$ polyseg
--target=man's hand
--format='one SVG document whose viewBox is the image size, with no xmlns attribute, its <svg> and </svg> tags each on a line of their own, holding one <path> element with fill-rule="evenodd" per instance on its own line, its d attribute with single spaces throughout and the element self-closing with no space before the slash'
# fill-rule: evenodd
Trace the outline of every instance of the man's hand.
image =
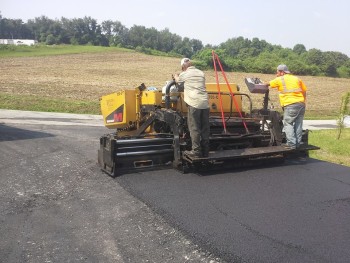
<svg viewBox="0 0 350 263">
<path fill-rule="evenodd" d="M 175 73 L 174 75 L 173 73 L 173 78 L 177 84 L 178 81 L 179 83 L 179 74 Z"/>
</svg>

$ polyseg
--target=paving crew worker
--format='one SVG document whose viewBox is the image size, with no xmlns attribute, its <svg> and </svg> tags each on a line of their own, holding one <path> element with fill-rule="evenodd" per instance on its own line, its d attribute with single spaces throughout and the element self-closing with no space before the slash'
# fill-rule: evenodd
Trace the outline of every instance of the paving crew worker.
<svg viewBox="0 0 350 263">
<path fill-rule="evenodd" d="M 184 85 L 184 100 L 188 107 L 188 117 L 187 121 L 192 143 L 192 151 L 185 151 L 185 154 L 191 157 L 208 157 L 209 151 L 209 135 L 210 131 L 209 122 L 209 100 L 205 85 L 205 73 L 193 66 L 189 58 L 183 58 L 181 61 L 182 73 L 174 75 L 174 79 L 180 86 Z"/>
<path fill-rule="evenodd" d="M 282 64 L 277 67 L 277 77 L 266 84 L 268 84 L 271 88 L 277 88 L 279 95 L 280 103 L 284 112 L 283 117 L 283 121 L 284 129 L 286 136 L 286 147 L 288 148 L 295 149 L 300 147 L 302 143 L 302 134 L 303 128 L 302 128 L 305 111 L 306 94 L 307 88 L 301 79 L 291 74 L 286 65 Z"/>
</svg>

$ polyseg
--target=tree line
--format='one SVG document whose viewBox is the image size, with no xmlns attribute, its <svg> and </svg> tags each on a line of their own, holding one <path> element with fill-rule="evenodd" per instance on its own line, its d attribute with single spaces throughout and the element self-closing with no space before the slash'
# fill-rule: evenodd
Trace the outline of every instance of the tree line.
<svg viewBox="0 0 350 263">
<path fill-rule="evenodd" d="M 148 28 L 138 25 L 128 28 L 118 21 L 107 20 L 99 24 L 96 19 L 89 17 L 69 19 L 63 17 L 59 19 L 51 19 L 45 16 L 37 17 L 24 22 L 20 19 L 9 19 L 2 17 L 0 12 L 0 39 L 35 39 L 40 43 L 48 45 L 61 44 L 105 46 L 115 46 L 133 49 L 144 53 L 155 54 L 160 53 L 175 56 L 182 56 L 194 59 L 197 66 L 203 69 L 212 69 L 213 67 L 211 51 L 214 49 L 219 56 L 225 71 L 232 71 L 262 73 L 267 73 L 271 74 L 275 72 L 277 64 L 287 64 L 293 73 L 300 75 L 308 75 L 350 78 L 350 60 L 348 56 L 340 52 L 329 51 L 325 52 L 314 48 L 307 50 L 303 44 L 297 44 L 292 48 L 284 48 L 279 45 L 274 45 L 257 38 L 249 39 L 241 37 L 231 38 L 218 45 L 203 45 L 202 41 L 185 37 L 172 33 L 168 29 L 158 30 L 154 27 Z"/>
</svg>

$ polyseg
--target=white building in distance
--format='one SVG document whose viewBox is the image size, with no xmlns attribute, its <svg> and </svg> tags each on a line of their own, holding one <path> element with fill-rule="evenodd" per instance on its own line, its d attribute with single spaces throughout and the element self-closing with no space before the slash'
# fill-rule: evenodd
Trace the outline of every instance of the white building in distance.
<svg viewBox="0 0 350 263">
<path fill-rule="evenodd" d="M 6 45 L 25 45 L 30 46 L 34 45 L 38 43 L 36 40 L 26 39 L 0 39 L 0 46 L 1 44 Z"/>
</svg>

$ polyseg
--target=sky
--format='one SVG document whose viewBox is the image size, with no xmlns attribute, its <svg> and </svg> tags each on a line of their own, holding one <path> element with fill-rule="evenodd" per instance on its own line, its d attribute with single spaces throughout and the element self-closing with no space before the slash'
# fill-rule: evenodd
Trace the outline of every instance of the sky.
<svg viewBox="0 0 350 263">
<path fill-rule="evenodd" d="M 256 38 L 266 41 L 271 44 L 280 45 L 285 48 L 292 48 L 297 44 L 303 44 L 307 50 L 314 48 L 324 51 L 338 51 L 350 56 L 350 0 L 296 0 L 292 1 L 270 0 L 216 0 L 212 1 L 204 0 L 102 0 L 95 1 L 80 0 L 0 0 L 0 11 L 3 18 L 21 19 L 26 23 L 28 19 L 32 19 L 43 15 L 51 19 L 59 19 L 63 17 L 71 19 L 89 16 L 97 20 L 99 24 L 106 20 L 119 21 L 129 29 L 134 25 L 140 25 L 148 28 L 153 27 L 160 31 L 166 28 L 172 33 L 188 38 L 201 40 L 204 45 L 209 44 L 216 45 L 222 43 L 231 38 L 242 37 L 250 39 Z"/>
</svg>

